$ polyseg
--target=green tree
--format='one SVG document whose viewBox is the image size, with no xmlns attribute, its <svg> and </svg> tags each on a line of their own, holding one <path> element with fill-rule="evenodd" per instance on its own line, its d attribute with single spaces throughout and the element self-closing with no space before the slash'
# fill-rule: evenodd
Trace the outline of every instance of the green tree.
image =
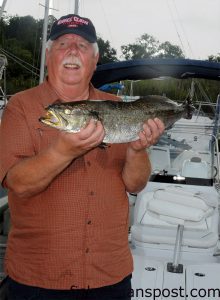
<svg viewBox="0 0 220 300">
<path fill-rule="evenodd" d="M 126 60 L 131 59 L 155 58 L 183 58 L 184 56 L 182 51 L 180 47 L 176 45 L 174 45 L 167 41 L 163 43 L 160 44 L 158 40 L 156 40 L 153 36 L 146 34 L 145 34 L 136 40 L 136 43 L 121 46 L 122 53 Z"/>
<path fill-rule="evenodd" d="M 105 41 L 100 37 L 98 37 L 97 41 L 99 48 L 99 64 L 103 64 L 111 62 L 117 61 L 117 51 L 113 48 L 110 46 L 110 42 L 108 41 L 109 40 Z"/>
<path fill-rule="evenodd" d="M 146 34 L 145 34 L 136 40 L 136 43 L 126 45 L 122 45 L 121 47 L 122 53 L 126 60 L 132 59 L 136 59 L 149 58 L 154 57 L 157 51 L 159 42 L 153 36 Z"/>
<path fill-rule="evenodd" d="M 34 46 L 35 44 L 35 40 L 37 32 L 38 26 L 38 21 L 36 21 L 33 17 L 29 16 L 22 17 L 16 16 L 9 18 L 9 24 L 6 29 L 5 36 L 6 39 L 9 39 L 14 38 L 19 41 L 20 44 L 27 49 L 31 51 L 33 51 Z"/>
<path fill-rule="evenodd" d="M 6 21 L 2 18 L 0 21 L 0 44 L 2 48 L 5 39 L 5 35 L 6 25 L 7 27 Z"/>
<path fill-rule="evenodd" d="M 167 41 L 159 45 L 158 50 L 157 58 L 184 58 L 184 55 L 181 48 L 179 46 L 171 44 L 169 41 Z"/>
</svg>

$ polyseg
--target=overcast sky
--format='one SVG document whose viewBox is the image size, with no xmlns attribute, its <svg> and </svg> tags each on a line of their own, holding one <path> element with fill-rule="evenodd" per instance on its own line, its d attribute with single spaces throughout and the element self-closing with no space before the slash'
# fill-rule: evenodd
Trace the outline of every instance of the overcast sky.
<svg viewBox="0 0 220 300">
<path fill-rule="evenodd" d="M 120 54 L 120 46 L 135 42 L 135 40 L 145 33 L 152 35 L 161 43 L 167 41 L 180 46 L 184 52 L 186 57 L 196 59 L 205 59 L 210 55 L 215 55 L 220 53 L 220 0 L 80 0 L 79 14 L 90 18 L 93 22 L 99 35 L 105 40 L 109 40 L 112 47 L 118 50 L 118 54 Z M 39 3 L 44 4 L 45 0 L 8 0 L 5 9 L 7 13 L 13 15 L 17 14 L 21 16 L 30 15 L 37 19 L 42 19 L 44 16 L 44 8 Z M 53 15 L 57 18 L 63 15 L 74 12 L 74 0 L 50 0 L 54 8 Z"/>
</svg>

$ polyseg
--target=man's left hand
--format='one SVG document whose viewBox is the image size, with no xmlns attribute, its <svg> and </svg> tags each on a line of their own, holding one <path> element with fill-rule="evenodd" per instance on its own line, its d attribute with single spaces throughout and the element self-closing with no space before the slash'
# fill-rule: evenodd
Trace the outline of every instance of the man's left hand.
<svg viewBox="0 0 220 300">
<path fill-rule="evenodd" d="M 163 123 L 160 119 L 156 118 L 154 119 L 150 119 L 144 123 L 143 128 L 143 132 L 142 130 L 139 134 L 139 139 L 136 141 L 130 143 L 130 146 L 133 150 L 138 151 L 145 149 L 156 143 L 158 143 L 157 142 L 162 134 L 163 134 L 165 127 Z"/>
</svg>

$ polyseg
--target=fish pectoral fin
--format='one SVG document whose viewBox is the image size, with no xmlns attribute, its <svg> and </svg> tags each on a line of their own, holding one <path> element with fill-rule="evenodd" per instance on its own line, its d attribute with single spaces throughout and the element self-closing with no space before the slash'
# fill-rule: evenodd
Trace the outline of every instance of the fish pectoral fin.
<svg viewBox="0 0 220 300">
<path fill-rule="evenodd" d="M 93 110 L 91 110 L 90 112 L 89 110 L 89 115 L 90 113 L 91 117 L 99 121 L 103 121 L 102 120 L 100 117 L 99 113 L 97 111 Z"/>
<path fill-rule="evenodd" d="M 105 149 L 111 146 L 107 144 L 103 142 L 97 146 L 101 149 Z"/>
</svg>

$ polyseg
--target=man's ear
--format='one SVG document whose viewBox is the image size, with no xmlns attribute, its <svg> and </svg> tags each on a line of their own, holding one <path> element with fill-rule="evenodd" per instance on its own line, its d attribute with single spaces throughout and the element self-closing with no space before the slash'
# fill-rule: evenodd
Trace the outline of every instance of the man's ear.
<svg viewBox="0 0 220 300">
<path fill-rule="evenodd" d="M 95 57 L 95 61 L 94 72 L 96 69 L 98 64 L 99 58 L 99 53 L 97 53 Z"/>
<path fill-rule="evenodd" d="M 96 56 L 96 65 L 98 63 L 100 55 L 99 56 L 99 51 Z"/>
</svg>

